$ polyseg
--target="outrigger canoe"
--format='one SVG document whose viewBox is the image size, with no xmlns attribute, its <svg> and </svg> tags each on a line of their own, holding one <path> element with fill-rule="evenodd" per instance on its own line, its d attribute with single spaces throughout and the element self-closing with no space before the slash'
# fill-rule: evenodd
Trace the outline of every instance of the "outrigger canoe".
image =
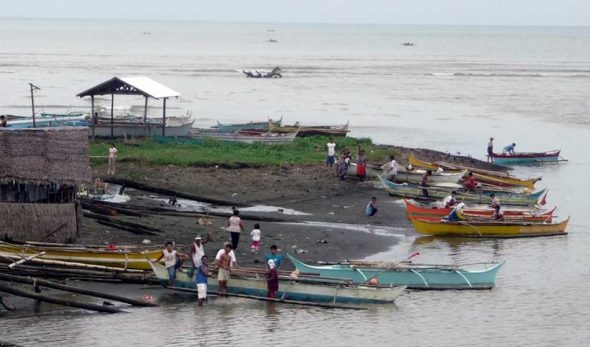
<svg viewBox="0 0 590 347">
<path fill-rule="evenodd" d="M 217 122 L 216 128 L 218 132 L 228 132 L 233 133 L 242 130 L 256 129 L 259 130 L 269 130 L 269 122 L 276 126 L 280 126 L 282 122 L 282 116 L 279 120 L 275 121 L 272 120 L 261 122 L 235 123 L 236 124 L 224 124 Z"/>
<path fill-rule="evenodd" d="M 457 199 L 464 202 L 468 202 L 478 204 L 487 204 L 491 203 L 491 199 L 490 195 L 494 193 L 501 199 L 502 205 L 523 206 L 535 206 L 541 200 L 543 200 L 546 194 L 546 189 L 530 194 L 508 193 L 501 193 L 489 191 L 470 193 L 472 192 L 457 192 Z M 449 195 L 454 188 L 442 186 L 433 185 L 429 187 L 424 187 L 417 185 L 404 183 L 400 184 L 394 183 L 379 176 L 379 178 L 384 188 L 391 195 L 406 198 L 424 199 L 433 200 L 442 199 Z M 429 197 L 425 198 L 422 192 L 423 188 L 428 191 Z"/>
<path fill-rule="evenodd" d="M 349 131 L 349 125 L 347 122 L 345 125 L 309 126 L 301 126 L 297 125 L 289 126 L 277 126 L 271 122 L 269 122 L 269 131 L 277 133 L 282 133 L 289 132 L 298 131 L 297 137 L 320 136 L 345 137 Z"/>
<path fill-rule="evenodd" d="M 323 277 L 349 279 L 358 283 L 365 283 L 375 277 L 381 285 L 403 285 L 413 289 L 489 289 L 494 287 L 497 273 L 505 261 L 497 263 L 482 263 L 485 269 L 477 270 L 468 270 L 459 266 L 449 265 L 422 265 L 403 262 L 397 263 L 384 262 L 371 264 L 364 262 L 359 264 L 349 263 L 330 265 L 308 265 L 288 254 L 289 258 L 301 273 L 316 273 Z"/>
<path fill-rule="evenodd" d="M 518 164 L 535 163 L 557 161 L 559 160 L 560 150 L 552 150 L 554 151 L 540 152 L 518 152 L 514 154 L 494 153 L 493 152 L 491 156 L 496 164 Z"/>
<path fill-rule="evenodd" d="M 430 181 L 435 184 L 442 183 L 458 183 L 467 172 L 468 171 L 450 172 L 445 172 L 433 171 L 430 177 Z M 396 182 L 404 182 L 416 184 L 420 183 L 422 177 L 426 170 L 419 169 L 411 170 L 399 169 L 396 177 Z M 367 177 L 377 177 L 384 174 L 384 170 L 380 167 L 376 165 L 367 165 L 366 170 Z M 348 175 L 356 175 L 357 169 L 357 163 L 350 163 L 348 171 Z"/>
<path fill-rule="evenodd" d="M 486 237 L 502 238 L 519 237 L 548 236 L 567 234 L 565 230 L 570 218 L 558 223 L 534 223 L 526 222 L 474 221 L 461 221 L 457 222 L 441 221 L 430 221 L 418 219 L 413 219 L 412 222 L 417 233 L 436 236 Z"/>
<path fill-rule="evenodd" d="M 403 286 L 389 287 L 345 284 L 322 284 L 318 282 L 283 280 L 279 280 L 279 289 L 275 297 L 289 300 L 311 302 L 323 302 L 357 304 L 375 304 L 392 303 L 407 288 Z M 227 284 L 227 293 L 264 297 L 267 297 L 267 282 L 265 277 L 259 278 L 252 276 L 243 277 L 232 274 Z M 174 287 L 196 289 L 196 284 L 193 276 L 189 278 L 187 270 L 177 270 Z M 157 278 L 163 286 L 167 286 L 169 278 L 167 270 L 162 264 L 150 263 Z M 210 277 L 208 281 L 208 291 L 214 292 L 218 290 L 218 283 L 216 279 Z"/>
<path fill-rule="evenodd" d="M 439 221 L 443 218 L 447 217 L 451 212 L 452 208 L 437 207 L 431 206 L 421 206 L 412 202 L 407 199 L 403 199 L 406 206 L 406 215 L 409 220 L 418 219 L 430 221 Z M 520 210 L 503 210 L 504 216 L 506 220 L 518 220 L 530 222 L 551 222 L 556 208 L 553 208 L 552 210 L 539 213 L 535 213 L 530 211 Z M 494 212 L 493 208 L 466 208 L 463 212 L 468 219 L 491 218 Z"/>
<path fill-rule="evenodd" d="M 506 173 L 480 169 L 465 166 L 457 164 L 451 164 L 444 162 L 428 163 L 430 162 L 423 161 L 411 155 L 408 155 L 408 160 L 411 165 L 415 167 L 419 167 L 427 169 L 436 170 L 439 168 L 443 168 L 449 172 L 467 170 L 473 173 L 477 181 L 479 182 L 502 187 L 506 187 L 521 186 L 526 188 L 533 189 L 536 182 L 540 181 L 542 177 L 536 177 L 524 179 L 510 176 Z"/>
<path fill-rule="evenodd" d="M 127 269 L 150 270 L 151 268 L 147 259 L 155 260 L 162 254 L 162 250 L 156 250 L 146 251 L 123 249 L 115 250 L 108 250 L 104 249 L 68 246 L 37 246 L 25 244 L 13 244 L 0 241 L 0 256 L 14 257 L 16 255 L 27 257 L 45 252 L 43 255 L 38 257 L 38 259 L 63 261 L 105 266 Z"/>
</svg>

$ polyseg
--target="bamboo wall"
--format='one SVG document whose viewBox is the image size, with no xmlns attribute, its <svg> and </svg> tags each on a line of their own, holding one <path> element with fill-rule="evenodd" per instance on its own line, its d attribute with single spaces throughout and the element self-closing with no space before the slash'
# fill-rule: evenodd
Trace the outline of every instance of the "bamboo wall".
<svg viewBox="0 0 590 347">
<path fill-rule="evenodd" d="M 34 203 L 30 204 L 22 203 L 0 203 L 0 239 L 11 241 L 29 241 L 46 242 L 69 243 L 75 241 L 77 234 L 77 211 L 75 203 L 54 204 L 48 204 Z"/>
</svg>

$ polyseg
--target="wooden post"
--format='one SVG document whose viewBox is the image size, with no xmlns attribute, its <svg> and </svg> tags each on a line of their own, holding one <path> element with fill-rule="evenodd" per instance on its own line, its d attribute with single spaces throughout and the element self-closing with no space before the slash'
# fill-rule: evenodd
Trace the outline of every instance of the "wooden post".
<svg viewBox="0 0 590 347">
<path fill-rule="evenodd" d="M 112 97 L 111 102 L 111 139 L 114 138 L 114 94 L 111 94 Z"/>
<path fill-rule="evenodd" d="M 92 135 L 92 140 L 94 143 L 95 137 L 95 128 L 97 124 L 98 120 L 98 117 L 95 118 L 94 98 L 94 95 L 91 95 L 91 117 Z"/>
<path fill-rule="evenodd" d="M 32 108 L 32 112 L 33 128 L 37 127 L 36 126 L 35 110 L 34 99 L 34 90 L 40 90 L 40 88 L 31 83 L 29 83 L 30 87 L 31 101 Z"/>
<path fill-rule="evenodd" d="M 147 121 L 148 103 L 148 96 L 145 96 L 144 114 L 144 137 L 147 137 Z"/>
<path fill-rule="evenodd" d="M 163 101 L 163 117 L 162 130 L 162 134 L 163 138 L 165 136 L 166 118 L 166 102 L 167 98 L 164 98 Z"/>
</svg>

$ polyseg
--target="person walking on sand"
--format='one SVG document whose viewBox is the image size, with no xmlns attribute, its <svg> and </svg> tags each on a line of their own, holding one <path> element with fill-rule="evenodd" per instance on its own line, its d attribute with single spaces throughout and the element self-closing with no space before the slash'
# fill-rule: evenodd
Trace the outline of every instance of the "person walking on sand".
<svg viewBox="0 0 590 347">
<path fill-rule="evenodd" d="M 495 162 L 494 161 L 493 154 L 493 142 L 494 138 L 490 136 L 489 141 L 487 147 L 487 161 L 491 163 Z"/>
<path fill-rule="evenodd" d="M 268 289 L 267 297 L 270 298 L 274 299 L 277 291 L 278 291 L 279 287 L 278 273 L 275 264 L 274 260 L 270 259 L 269 259 L 267 263 L 267 269 L 268 267 L 267 276 L 267 291 Z"/>
<path fill-rule="evenodd" d="M 107 174 L 110 175 L 115 175 L 115 171 L 117 154 L 118 151 L 114 143 L 111 143 L 110 145 L 108 159 L 108 169 Z"/>
<path fill-rule="evenodd" d="M 256 223 L 253 230 L 250 232 L 252 240 L 251 243 L 251 250 L 253 254 L 258 254 L 259 248 L 260 250 L 261 235 L 260 224 Z"/>
<path fill-rule="evenodd" d="M 373 196 L 367 205 L 365 210 L 367 217 L 371 217 L 375 215 L 376 214 L 378 210 L 376 206 L 377 197 Z"/>
<path fill-rule="evenodd" d="M 335 162 L 336 145 L 333 138 L 330 138 L 330 139 L 326 146 L 327 146 L 327 151 L 326 166 L 330 166 L 331 169 L 334 166 Z"/>
<path fill-rule="evenodd" d="M 235 209 L 233 211 L 233 215 L 229 218 L 227 230 L 230 231 L 230 235 L 232 244 L 232 249 L 236 251 L 239 243 L 240 234 L 244 229 L 241 219 L 239 216 L 239 210 Z"/>
<path fill-rule="evenodd" d="M 225 296 L 227 293 L 227 284 L 230 278 L 231 258 L 229 254 L 232 250 L 232 246 L 228 244 L 224 248 L 218 260 L 217 258 L 215 264 L 218 268 L 218 294 L 221 296 Z"/>
<path fill-rule="evenodd" d="M 390 181 L 394 182 L 398 172 L 398 166 L 395 160 L 394 154 L 390 156 L 390 161 L 387 169 L 388 177 Z"/>
<path fill-rule="evenodd" d="M 360 150 L 359 155 L 357 161 L 357 166 L 356 170 L 357 176 L 359 179 L 363 180 L 367 177 L 366 168 L 366 163 L 365 152 L 364 150 Z"/>
<path fill-rule="evenodd" d="M 201 307 L 203 306 L 203 302 L 207 297 L 208 272 L 208 257 L 205 255 L 203 255 L 200 260 L 200 264 L 197 270 L 196 279 L 195 277 L 197 289 L 197 296 L 198 306 Z"/>
</svg>

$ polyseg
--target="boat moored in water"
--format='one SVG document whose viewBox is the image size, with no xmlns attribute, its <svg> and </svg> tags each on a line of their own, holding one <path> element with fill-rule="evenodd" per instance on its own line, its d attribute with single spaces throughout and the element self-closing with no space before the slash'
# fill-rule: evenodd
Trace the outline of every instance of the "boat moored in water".
<svg viewBox="0 0 590 347">
<path fill-rule="evenodd" d="M 497 221 L 459 221 L 455 222 L 443 221 L 431 221 L 419 219 L 412 219 L 411 221 L 417 233 L 436 236 L 486 237 L 502 238 L 521 237 L 546 236 L 563 235 L 567 234 L 565 230 L 570 218 L 558 223 L 537 223 L 527 222 Z"/>
</svg>

